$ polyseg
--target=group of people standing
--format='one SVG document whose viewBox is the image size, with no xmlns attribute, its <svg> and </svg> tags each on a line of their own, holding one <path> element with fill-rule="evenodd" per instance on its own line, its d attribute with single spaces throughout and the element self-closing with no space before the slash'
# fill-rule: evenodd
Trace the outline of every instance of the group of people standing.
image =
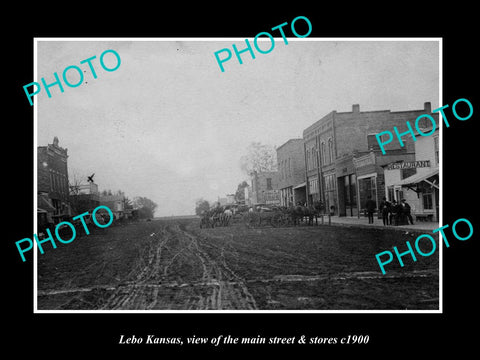
<svg viewBox="0 0 480 360">
<path fill-rule="evenodd" d="M 404 198 L 399 203 L 394 200 L 390 203 L 384 196 L 380 205 L 380 210 L 382 214 L 383 225 L 399 225 L 405 221 L 404 219 L 406 218 L 407 223 L 413 225 L 413 218 L 411 214 L 411 208 Z"/>
<path fill-rule="evenodd" d="M 411 214 L 411 208 L 404 198 L 401 202 L 397 202 L 394 200 L 391 202 L 387 201 L 384 196 L 381 203 L 380 202 L 379 211 L 381 212 L 382 216 L 383 225 L 394 225 L 396 226 L 402 224 L 405 220 L 413 226 L 413 218 Z M 368 216 L 369 224 L 373 224 L 373 214 L 376 207 L 376 203 L 369 196 L 366 205 L 367 214 Z"/>
</svg>

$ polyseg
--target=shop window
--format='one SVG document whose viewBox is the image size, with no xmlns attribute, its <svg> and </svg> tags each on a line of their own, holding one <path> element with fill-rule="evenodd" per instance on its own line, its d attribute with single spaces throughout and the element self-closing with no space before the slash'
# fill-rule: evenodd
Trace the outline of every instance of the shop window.
<svg viewBox="0 0 480 360">
<path fill-rule="evenodd" d="M 392 186 L 388 187 L 388 198 L 387 196 L 388 201 L 392 202 L 395 198 L 395 193 L 394 188 L 395 187 Z"/>
<path fill-rule="evenodd" d="M 400 189 L 396 190 L 395 189 L 396 198 L 397 202 L 401 201 L 402 198 L 403 200 L 403 190 L 398 190 Z"/>
<path fill-rule="evenodd" d="M 361 179 L 358 181 L 359 185 L 360 205 L 362 209 L 366 207 L 366 203 L 368 199 L 369 195 L 370 196 L 372 200 L 376 201 L 376 177 L 368 177 L 370 178 L 365 178 Z"/>
<path fill-rule="evenodd" d="M 433 197 L 431 188 L 429 189 L 428 189 L 424 187 L 422 194 L 423 204 L 423 208 L 429 210 L 433 210 Z"/>
</svg>

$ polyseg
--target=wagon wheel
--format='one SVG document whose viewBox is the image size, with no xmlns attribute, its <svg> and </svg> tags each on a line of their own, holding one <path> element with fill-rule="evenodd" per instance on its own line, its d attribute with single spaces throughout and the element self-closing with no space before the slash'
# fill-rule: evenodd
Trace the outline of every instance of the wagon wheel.
<svg viewBox="0 0 480 360">
<path fill-rule="evenodd" d="M 282 213 L 277 213 L 272 216 L 271 221 L 270 221 L 272 226 L 277 227 L 284 226 L 287 220 Z"/>
<path fill-rule="evenodd" d="M 255 213 L 248 213 L 244 215 L 243 220 L 244 224 L 248 227 L 250 228 L 258 226 L 260 224 L 260 220 L 261 220 L 259 215 Z"/>
<path fill-rule="evenodd" d="M 244 224 L 248 227 L 251 227 L 251 218 L 250 213 L 246 213 L 245 215 L 244 213 L 242 220 Z"/>
<path fill-rule="evenodd" d="M 292 215 L 288 214 L 284 214 L 284 225 L 287 226 L 292 226 L 294 225 L 294 221 Z"/>
</svg>

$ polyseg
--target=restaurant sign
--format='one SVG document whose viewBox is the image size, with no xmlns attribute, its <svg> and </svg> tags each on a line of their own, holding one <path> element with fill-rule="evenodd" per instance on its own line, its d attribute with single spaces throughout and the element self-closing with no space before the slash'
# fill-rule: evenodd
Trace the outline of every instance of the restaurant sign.
<svg viewBox="0 0 480 360">
<path fill-rule="evenodd" d="M 402 162 L 392 163 L 387 166 L 387 170 L 400 169 L 421 168 L 426 167 L 430 167 L 430 162 L 429 160 L 426 160 L 422 161 Z"/>
</svg>

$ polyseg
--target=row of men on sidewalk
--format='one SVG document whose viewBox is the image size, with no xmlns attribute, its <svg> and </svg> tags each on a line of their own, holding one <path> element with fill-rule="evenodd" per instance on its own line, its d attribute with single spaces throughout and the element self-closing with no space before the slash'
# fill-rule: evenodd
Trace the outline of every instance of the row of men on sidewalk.
<svg viewBox="0 0 480 360">
<path fill-rule="evenodd" d="M 384 196 L 381 203 L 380 202 L 379 210 L 382 215 L 383 225 L 400 225 L 404 223 L 408 224 L 409 223 L 413 225 L 413 219 L 411 213 L 411 208 L 404 198 L 398 204 L 395 199 L 391 202 L 387 201 Z M 369 224 L 373 224 L 373 214 L 376 208 L 376 204 L 374 200 L 373 201 L 370 195 L 366 203 L 366 207 Z"/>
</svg>

